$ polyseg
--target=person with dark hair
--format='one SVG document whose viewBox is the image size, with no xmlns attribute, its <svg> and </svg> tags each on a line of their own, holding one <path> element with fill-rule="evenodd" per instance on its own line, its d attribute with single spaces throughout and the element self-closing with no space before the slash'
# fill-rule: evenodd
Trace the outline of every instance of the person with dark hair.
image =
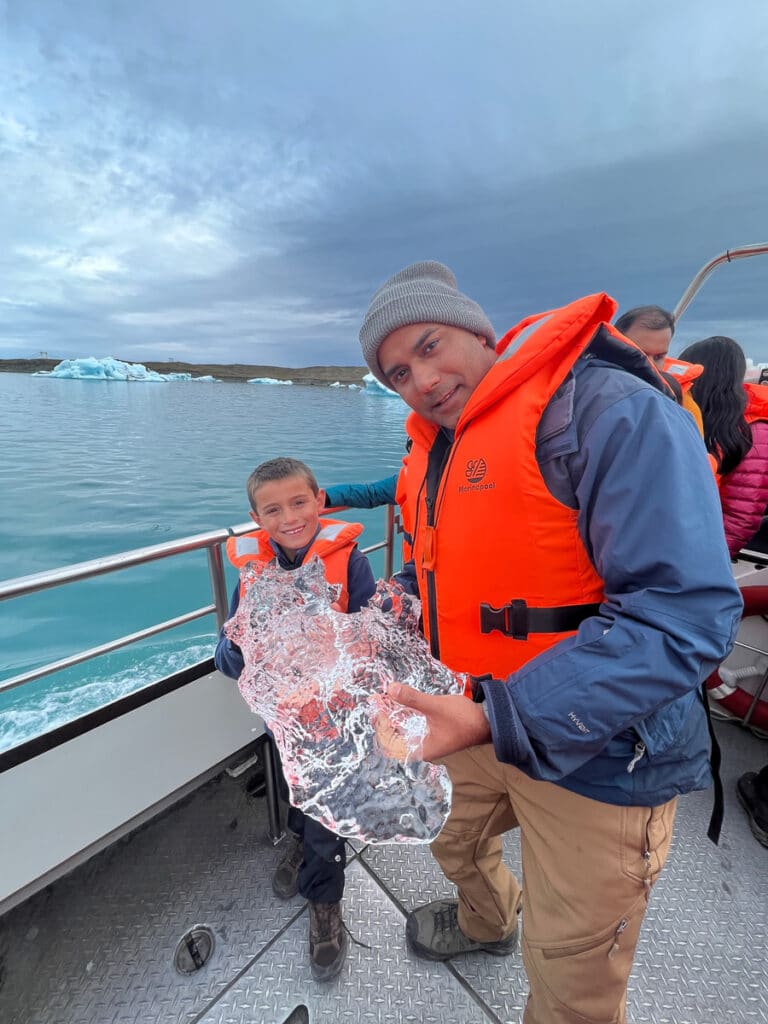
<svg viewBox="0 0 768 1024">
<path fill-rule="evenodd" d="M 639 346 L 659 368 L 663 370 L 663 364 L 668 355 L 668 351 L 675 329 L 674 315 L 658 306 L 648 305 L 633 308 L 615 320 L 615 328 Z"/>
<path fill-rule="evenodd" d="M 705 446 L 716 461 L 720 484 L 720 494 L 726 538 L 730 554 L 734 558 L 759 528 L 768 503 L 768 389 L 765 385 L 745 384 L 746 360 L 740 345 L 730 337 L 713 336 L 688 346 L 681 355 L 682 359 L 702 365 L 705 371 L 693 384 L 692 393 L 703 415 Z"/>
<path fill-rule="evenodd" d="M 429 727 L 421 756 L 447 765 L 453 787 L 451 816 L 430 849 L 458 895 L 414 908 L 407 916 L 406 940 L 417 956 L 440 961 L 475 952 L 504 957 L 515 952 L 522 906 L 522 951 L 530 988 L 525 1024 L 624 1023 L 627 983 L 648 900 L 669 853 L 677 795 L 710 786 L 709 732 L 700 684 L 732 648 L 742 605 L 725 546 L 715 485 L 696 426 L 667 395 L 666 385 L 641 351 L 609 324 L 616 303 L 602 292 L 524 320 L 499 340 L 483 308 L 459 290 L 453 273 L 440 262 L 413 263 L 386 281 L 372 297 L 359 334 L 363 355 L 376 379 L 399 394 L 412 409 L 405 428 L 414 442 L 406 460 L 404 505 L 413 527 L 415 581 L 431 652 L 451 669 L 471 675 L 473 696 L 429 696 L 397 683 L 387 690 L 392 699 L 424 713 Z M 503 862 L 501 835 L 519 826 L 524 878 L 522 887 Z"/>
<path fill-rule="evenodd" d="M 615 328 L 642 349 L 657 368 L 672 389 L 678 402 L 693 416 L 699 431 L 703 435 L 702 415 L 697 404 L 691 395 L 691 386 L 702 371 L 700 367 L 669 357 L 669 349 L 675 329 L 674 315 L 658 306 L 650 305 L 632 308 L 615 321 Z"/>
</svg>

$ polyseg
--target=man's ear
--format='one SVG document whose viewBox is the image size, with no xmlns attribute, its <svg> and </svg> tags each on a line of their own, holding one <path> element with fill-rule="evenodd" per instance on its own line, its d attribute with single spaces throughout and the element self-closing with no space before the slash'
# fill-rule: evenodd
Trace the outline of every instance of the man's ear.
<svg viewBox="0 0 768 1024">
<path fill-rule="evenodd" d="M 251 511 L 249 513 L 249 517 L 261 528 L 261 524 L 258 516 L 255 512 Z"/>
</svg>

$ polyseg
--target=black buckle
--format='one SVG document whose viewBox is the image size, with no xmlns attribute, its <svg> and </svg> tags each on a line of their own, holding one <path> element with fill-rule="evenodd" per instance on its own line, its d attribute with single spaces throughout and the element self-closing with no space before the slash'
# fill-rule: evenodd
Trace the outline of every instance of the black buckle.
<svg viewBox="0 0 768 1024">
<path fill-rule="evenodd" d="M 487 634 L 497 630 L 503 634 L 517 640 L 527 640 L 529 632 L 528 625 L 528 607 L 526 601 L 522 599 L 516 599 L 501 608 L 496 608 L 488 604 L 480 603 L 480 617 L 481 633 Z"/>
<path fill-rule="evenodd" d="M 481 687 L 481 684 L 494 678 L 490 672 L 479 676 L 469 676 L 471 695 L 473 703 L 482 703 L 485 699 L 485 694 Z"/>
</svg>

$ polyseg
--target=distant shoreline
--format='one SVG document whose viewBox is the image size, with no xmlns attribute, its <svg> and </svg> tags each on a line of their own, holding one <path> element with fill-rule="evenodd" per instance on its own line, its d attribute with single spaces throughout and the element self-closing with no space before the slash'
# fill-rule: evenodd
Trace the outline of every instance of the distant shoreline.
<svg viewBox="0 0 768 1024">
<path fill-rule="evenodd" d="M 190 373 L 193 377 L 212 376 L 223 382 L 245 382 L 253 378 L 268 377 L 280 380 L 290 380 L 299 384 L 326 386 L 336 382 L 361 385 L 363 376 L 369 372 L 367 367 L 333 366 L 287 367 L 240 364 L 195 364 L 172 361 L 146 361 L 142 364 L 148 369 L 164 374 L 175 373 Z M 63 360 L 38 358 L 34 359 L 0 359 L 0 372 L 32 373 L 51 370 Z"/>
</svg>

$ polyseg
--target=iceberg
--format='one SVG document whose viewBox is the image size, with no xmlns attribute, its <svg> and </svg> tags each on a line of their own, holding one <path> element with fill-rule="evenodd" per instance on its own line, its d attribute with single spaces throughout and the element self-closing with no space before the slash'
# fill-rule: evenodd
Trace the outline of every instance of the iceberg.
<svg viewBox="0 0 768 1024">
<path fill-rule="evenodd" d="M 371 394 L 395 398 L 401 398 L 398 394 L 390 389 L 385 387 L 373 374 L 369 372 L 362 378 L 364 383 L 364 389 L 367 394 Z"/>
<path fill-rule="evenodd" d="M 142 364 L 129 363 L 110 357 L 101 358 L 86 357 L 60 361 L 51 371 L 38 371 L 34 376 L 47 376 L 62 379 L 158 382 L 192 381 L 212 382 L 216 379 L 209 375 L 195 378 L 192 374 L 187 372 L 162 374 L 148 369 Z"/>
<path fill-rule="evenodd" d="M 247 383 L 252 384 L 286 385 L 293 385 L 293 380 L 281 380 L 273 378 L 264 377 L 262 378 L 253 378 L 248 380 Z"/>
<path fill-rule="evenodd" d="M 224 626 L 225 634 L 241 648 L 245 666 L 237 685 L 249 706 L 265 720 L 276 740 L 292 803 L 337 834 L 371 843 L 429 843 L 440 833 L 450 810 L 451 784 L 446 768 L 418 759 L 427 726 L 424 716 L 392 701 L 386 694 L 386 683 L 397 680 L 429 693 L 462 693 L 466 679 L 432 658 L 419 626 L 420 602 L 395 583 L 380 582 L 369 606 L 354 614 L 339 613 L 336 605 L 341 587 L 327 583 L 322 562 L 316 557 L 289 573 L 272 563 L 260 570 L 246 566 L 241 577 L 247 589 L 235 615 Z"/>
</svg>

